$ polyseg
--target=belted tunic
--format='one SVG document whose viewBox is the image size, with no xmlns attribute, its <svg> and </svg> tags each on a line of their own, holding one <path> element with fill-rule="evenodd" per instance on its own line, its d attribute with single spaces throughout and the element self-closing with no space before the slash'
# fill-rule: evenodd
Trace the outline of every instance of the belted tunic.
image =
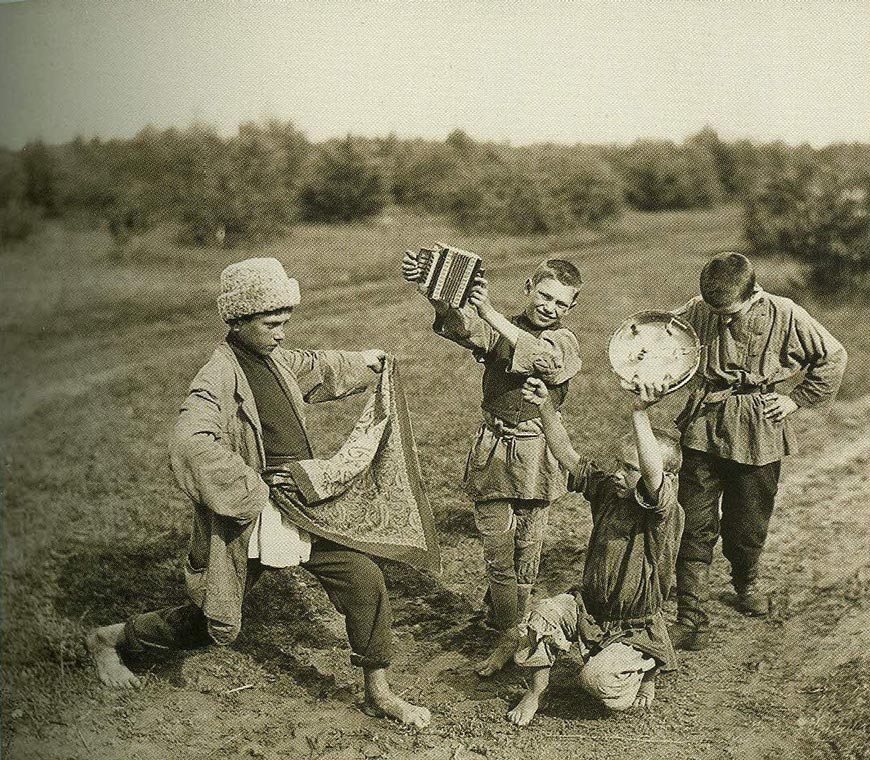
<svg viewBox="0 0 870 760">
<path fill-rule="evenodd" d="M 716 314 L 698 295 L 674 313 L 693 325 L 702 345 L 701 363 L 691 396 L 676 422 L 682 433 L 682 443 L 686 447 L 745 464 L 760 466 L 779 460 L 795 450 L 795 441 L 789 418 L 778 422 L 764 418 L 764 393 L 773 390 L 776 385 L 792 378 L 801 377 L 789 396 L 801 407 L 817 406 L 835 398 L 845 370 L 847 355 L 842 345 L 816 320 L 790 299 L 770 294 L 757 287 L 749 307 L 743 314 L 736 316 Z"/>
<path fill-rule="evenodd" d="M 527 377 L 534 375 L 541 378 L 549 386 L 554 403 L 558 409 L 567 394 L 568 382 L 580 369 L 579 344 L 573 332 L 557 323 L 545 329 L 535 326 L 522 314 L 512 317 L 511 322 L 522 330 L 515 347 L 476 313 L 476 309 L 470 305 L 457 309 L 436 305 L 436 317 L 433 328 L 436 333 L 472 351 L 476 360 L 484 365 L 482 409 L 484 420 L 477 433 L 466 462 L 465 490 L 473 500 L 516 499 L 550 502 L 566 493 L 567 475 L 547 447 L 537 406 L 522 399 L 521 389 Z"/>
</svg>

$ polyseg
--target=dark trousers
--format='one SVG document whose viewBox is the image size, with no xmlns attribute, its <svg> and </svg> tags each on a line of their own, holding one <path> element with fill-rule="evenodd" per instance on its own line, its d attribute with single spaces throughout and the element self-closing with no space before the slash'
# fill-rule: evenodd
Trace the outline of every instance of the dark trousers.
<svg viewBox="0 0 870 760">
<path fill-rule="evenodd" d="M 301 565 L 318 579 L 338 612 L 345 616 L 346 629 L 351 649 L 351 663 L 367 669 L 385 668 L 390 664 L 392 645 L 392 613 L 382 571 L 372 559 L 363 553 L 320 539 L 313 544 L 310 560 Z M 204 646 L 210 643 L 230 644 L 238 634 L 238 627 L 207 619 L 199 607 L 191 603 L 132 616 L 126 623 L 126 647 L 134 652 L 149 649 L 188 649 Z M 246 593 L 266 568 L 253 559 L 249 565 Z"/>
<path fill-rule="evenodd" d="M 777 461 L 761 466 L 742 464 L 704 452 L 683 448 L 683 464 L 680 472 L 678 498 L 685 512 L 685 525 L 678 557 L 682 561 L 711 563 L 715 545 L 721 533 L 723 553 L 731 565 L 732 582 L 738 587 L 756 579 L 759 561 L 766 539 L 781 470 L 781 462 Z"/>
</svg>

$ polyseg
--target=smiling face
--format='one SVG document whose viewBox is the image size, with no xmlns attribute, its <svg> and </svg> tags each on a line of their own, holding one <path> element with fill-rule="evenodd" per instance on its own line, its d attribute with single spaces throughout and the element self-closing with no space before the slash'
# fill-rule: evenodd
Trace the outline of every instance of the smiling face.
<svg viewBox="0 0 870 760">
<path fill-rule="evenodd" d="M 236 322 L 230 327 L 236 337 L 246 348 L 259 355 L 268 356 L 285 338 L 285 327 L 292 314 L 292 309 L 283 309 L 278 311 L 257 315 Z"/>
<path fill-rule="evenodd" d="M 548 327 L 563 317 L 573 306 L 576 300 L 578 292 L 577 288 L 564 284 L 553 278 L 545 278 L 535 284 L 531 280 L 527 280 L 525 288 L 529 301 L 524 312 L 531 323 L 538 327 Z"/>
</svg>

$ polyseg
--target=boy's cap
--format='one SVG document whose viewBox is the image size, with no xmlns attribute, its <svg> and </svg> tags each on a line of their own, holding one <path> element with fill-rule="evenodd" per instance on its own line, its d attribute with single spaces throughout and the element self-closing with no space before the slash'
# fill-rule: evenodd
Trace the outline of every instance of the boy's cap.
<svg viewBox="0 0 870 760">
<path fill-rule="evenodd" d="M 300 303 L 300 292 L 297 280 L 289 278 L 281 263 L 276 258 L 251 258 L 230 265 L 221 272 L 221 293 L 217 299 L 217 307 L 222 320 L 226 322 L 254 314 L 270 312 L 295 306 Z"/>
</svg>

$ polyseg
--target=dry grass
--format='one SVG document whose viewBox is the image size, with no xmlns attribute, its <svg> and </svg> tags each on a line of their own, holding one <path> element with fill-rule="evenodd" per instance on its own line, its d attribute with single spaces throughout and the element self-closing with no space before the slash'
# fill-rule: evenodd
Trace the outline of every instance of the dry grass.
<svg viewBox="0 0 870 760">
<path fill-rule="evenodd" d="M 738 215 L 733 208 L 707 212 L 628 216 L 617 225 L 597 231 L 537 239 L 465 237 L 438 221 L 398 214 L 370 225 L 297 227 L 290 238 L 263 250 L 191 250 L 172 246 L 167 230 L 133 242 L 126 256 L 116 256 L 107 234 L 49 225 L 33 239 L 0 252 L 0 290 L 4 362 L 0 372 L 5 402 L 0 421 L 4 456 L 3 587 L 3 707 L 37 723 L 92 688 L 80 640 L 84 626 L 110 622 L 182 598 L 180 564 L 186 536 L 189 508 L 175 492 L 167 466 L 166 438 L 187 384 L 223 333 L 212 306 L 218 274 L 227 263 L 251 255 L 276 255 L 302 283 L 303 301 L 293 320 L 291 341 L 301 346 L 357 349 L 378 344 L 400 358 L 426 479 L 445 544 L 453 545 L 473 535 L 467 504 L 459 489 L 467 445 L 478 421 L 480 370 L 468 354 L 431 334 L 429 306 L 399 279 L 398 266 L 402 249 L 441 240 L 471 248 L 485 256 L 494 301 L 507 312 L 521 307 L 521 283 L 540 259 L 552 252 L 574 259 L 587 280 L 570 323 L 580 337 L 586 368 L 572 385 L 565 418 L 578 449 L 605 454 L 627 424 L 627 405 L 606 364 L 604 348 L 613 327 L 634 310 L 679 305 L 696 291 L 697 272 L 709 252 L 738 244 Z M 852 305 L 825 306 L 804 302 L 845 341 L 852 357 L 845 388 L 853 396 L 870 389 L 870 340 Z M 322 453 L 338 446 L 358 407 L 347 404 L 312 410 L 311 426 Z M 760 261 L 760 280 L 772 291 L 790 288 L 796 270 L 780 261 Z M 654 411 L 665 424 L 683 399 L 674 398 Z M 448 577 L 444 586 L 467 591 L 468 575 Z M 478 577 L 477 567 L 461 571 Z"/>
</svg>

